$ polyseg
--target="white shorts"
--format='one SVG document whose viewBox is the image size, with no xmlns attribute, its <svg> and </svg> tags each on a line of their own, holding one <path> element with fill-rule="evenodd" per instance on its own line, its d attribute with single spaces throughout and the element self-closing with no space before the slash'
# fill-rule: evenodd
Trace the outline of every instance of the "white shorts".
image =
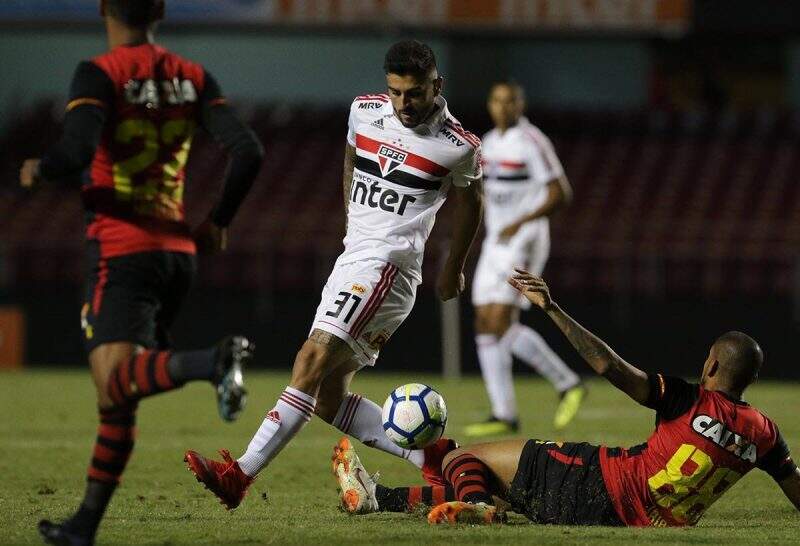
<svg viewBox="0 0 800 546">
<path fill-rule="evenodd" d="M 490 304 L 499 304 L 514 305 L 521 309 L 530 309 L 531 303 L 516 290 L 508 284 L 507 280 L 513 273 L 514 267 L 521 267 L 536 275 L 541 275 L 549 255 L 550 244 L 549 229 L 538 229 L 535 237 L 512 238 L 507 244 L 502 244 L 488 238 L 484 240 L 472 284 L 472 302 L 475 307 Z"/>
<path fill-rule="evenodd" d="M 311 330 L 318 329 L 332 334 L 348 343 L 362 367 L 374 365 L 382 347 L 410 313 L 415 301 L 418 278 L 385 261 L 375 259 L 343 264 L 337 262 L 325 285 Z"/>
</svg>

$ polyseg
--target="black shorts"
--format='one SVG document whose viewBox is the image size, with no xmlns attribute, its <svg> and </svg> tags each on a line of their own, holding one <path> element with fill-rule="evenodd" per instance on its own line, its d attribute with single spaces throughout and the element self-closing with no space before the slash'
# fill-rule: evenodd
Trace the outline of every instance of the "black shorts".
<svg viewBox="0 0 800 546">
<path fill-rule="evenodd" d="M 196 268 L 195 257 L 191 254 L 162 251 L 142 252 L 105 259 L 101 259 L 96 245 L 89 244 L 85 302 L 81 313 L 82 325 L 87 353 L 103 343 L 126 341 L 151 349 L 167 349 L 170 344 L 168 331 L 191 286 Z"/>
<path fill-rule="evenodd" d="M 522 514 L 534 522 L 545 524 L 622 526 L 623 524 L 616 513 L 604 483 L 600 466 L 599 447 L 585 443 L 560 443 L 531 440 L 523 447 L 517 471 L 510 488 L 508 498 L 515 512 Z"/>
</svg>

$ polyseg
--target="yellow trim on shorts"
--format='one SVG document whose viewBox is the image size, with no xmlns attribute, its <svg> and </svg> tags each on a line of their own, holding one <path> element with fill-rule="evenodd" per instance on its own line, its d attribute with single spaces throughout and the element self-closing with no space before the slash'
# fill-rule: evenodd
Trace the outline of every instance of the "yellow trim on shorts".
<svg viewBox="0 0 800 546">
<path fill-rule="evenodd" d="M 92 98 L 81 98 L 75 99 L 69 102 L 66 108 L 67 113 L 68 112 L 80 106 L 85 105 L 92 105 L 100 107 L 105 109 L 106 107 L 105 103 L 98 99 Z"/>
</svg>

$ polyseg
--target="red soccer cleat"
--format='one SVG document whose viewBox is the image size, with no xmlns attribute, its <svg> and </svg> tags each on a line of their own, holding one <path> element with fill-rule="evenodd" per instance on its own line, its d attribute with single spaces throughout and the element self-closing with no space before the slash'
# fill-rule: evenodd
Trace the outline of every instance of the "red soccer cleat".
<svg viewBox="0 0 800 546">
<path fill-rule="evenodd" d="M 184 461 L 188 464 L 188 469 L 195 475 L 196 479 L 217 496 L 222 504 L 229 510 L 235 509 L 241 502 L 254 479 L 244 473 L 237 462 L 231 458 L 229 451 L 224 449 L 219 451 L 225 462 L 219 462 L 206 458 L 198 453 L 190 450 L 185 453 Z"/>
<path fill-rule="evenodd" d="M 446 482 L 442 473 L 442 464 L 443 460 L 448 453 L 458 448 L 458 444 L 453 439 L 441 438 L 436 442 L 424 448 L 424 452 L 425 460 L 422 469 L 423 477 L 430 485 L 441 486 L 445 486 Z"/>
<path fill-rule="evenodd" d="M 496 507 L 482 503 L 473 504 L 460 501 L 451 501 L 439 505 L 433 508 L 429 513 L 427 517 L 429 524 L 433 525 L 446 523 L 453 525 L 461 523 L 468 524 L 482 524 L 501 523 L 505 522 L 505 517 L 497 511 Z"/>
</svg>

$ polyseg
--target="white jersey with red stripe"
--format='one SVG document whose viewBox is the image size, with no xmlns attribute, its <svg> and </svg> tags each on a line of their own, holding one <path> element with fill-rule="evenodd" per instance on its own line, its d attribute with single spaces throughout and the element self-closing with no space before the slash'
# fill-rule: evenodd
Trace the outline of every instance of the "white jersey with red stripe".
<svg viewBox="0 0 800 546">
<path fill-rule="evenodd" d="M 435 221 L 435 214 L 444 202 L 450 185 L 465 187 L 482 176 L 479 139 L 462 128 L 449 112 L 444 98 L 436 98 L 436 110 L 424 123 L 412 129 L 404 127 L 395 116 L 388 95 L 366 95 L 355 99 L 350 110 L 347 140 L 357 150 L 348 209 L 348 229 L 344 240 L 345 250 L 339 257 L 325 285 L 311 330 L 322 330 L 343 339 L 353 351 L 355 359 L 363 366 L 374 365 L 381 348 L 411 312 L 421 278 L 421 266 L 425 244 Z"/>
<path fill-rule="evenodd" d="M 483 137 L 484 199 L 484 215 L 486 232 L 472 284 L 472 301 L 475 306 L 494 304 L 514 305 L 527 310 L 531 303 L 505 281 L 516 266 L 524 268 L 537 275 L 541 274 L 549 257 L 550 243 L 548 218 L 542 218 L 526 223 L 514 236 L 507 240 L 498 238 L 502 230 L 539 207 L 547 197 L 546 185 L 565 174 L 549 139 L 523 116 L 517 124 L 503 132 L 494 129 Z"/>
<path fill-rule="evenodd" d="M 413 307 L 419 282 L 416 277 L 402 270 L 392 263 L 377 259 L 368 259 L 345 263 L 339 257 L 325 285 L 311 330 L 318 329 L 329 333 L 345 341 L 353 351 L 355 359 L 363 366 L 373 365 L 382 347 L 410 313 Z"/>
<path fill-rule="evenodd" d="M 539 207 L 546 200 L 548 183 L 563 176 L 564 171 L 549 139 L 523 116 L 517 124 L 503 132 L 495 128 L 483 136 L 483 168 L 485 176 L 484 190 L 485 194 L 484 217 L 488 239 L 495 239 L 504 228 Z M 522 238 L 533 236 L 547 224 L 547 219 L 543 218 L 524 225 L 520 234 Z"/>
<path fill-rule="evenodd" d="M 448 110 L 446 100 L 437 96 L 435 110 L 425 122 L 413 128 L 404 127 L 395 115 L 388 94 L 358 96 L 352 104 L 349 116 L 347 142 L 357 150 L 347 215 L 348 227 L 344 242 L 345 249 L 339 262 L 346 263 L 367 259 L 377 259 L 392 263 L 412 275 L 420 276 L 424 247 L 434 224 L 436 213 L 444 202 L 451 184 L 464 188 L 481 177 L 480 140 L 461 126 Z"/>
</svg>

